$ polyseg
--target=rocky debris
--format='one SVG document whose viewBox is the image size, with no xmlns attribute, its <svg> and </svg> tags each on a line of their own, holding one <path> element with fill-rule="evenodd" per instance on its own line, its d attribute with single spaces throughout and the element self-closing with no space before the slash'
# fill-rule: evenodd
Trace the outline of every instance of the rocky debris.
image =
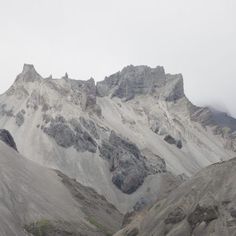
<svg viewBox="0 0 236 236">
<path fill-rule="evenodd" d="M 155 90 L 157 88 L 164 86 L 166 81 L 165 72 L 163 67 L 157 67 L 153 69 L 149 67 L 145 66 L 134 66 L 130 65 L 130 66 L 125 67 L 122 71 L 112 75 L 109 77 L 105 78 L 105 80 L 97 83 L 97 92 L 98 96 L 106 96 L 110 95 L 113 97 L 123 98 L 125 101 L 132 99 L 135 95 L 139 95 L 152 94 Z"/>
<path fill-rule="evenodd" d="M 179 207 L 178 207 L 174 209 L 175 210 L 171 212 L 165 220 L 165 222 L 164 220 L 165 224 L 176 224 L 184 220 L 186 216 L 186 215 L 183 209 Z"/>
<path fill-rule="evenodd" d="M 135 204 L 133 208 L 134 211 L 137 212 L 142 211 L 149 203 L 150 205 L 150 200 L 147 198 L 143 197 L 139 199 Z"/>
<path fill-rule="evenodd" d="M 58 116 L 54 119 L 49 117 L 45 115 L 44 118 L 45 122 L 47 126 L 43 128 L 44 132 L 51 137 L 53 137 L 58 145 L 63 147 L 66 148 L 72 147 L 72 146 L 79 152 L 89 151 L 90 152 L 95 153 L 97 149 L 97 144 L 93 137 L 88 133 L 86 129 L 81 126 L 80 122 L 74 119 L 73 119 L 68 122 L 66 121 L 64 117 L 60 116 Z M 90 127 L 91 129 L 91 126 L 87 126 Z M 86 122 L 86 120 L 83 121 Z"/>
<path fill-rule="evenodd" d="M 12 136 L 9 131 L 8 131 L 4 129 L 0 129 L 0 140 L 7 144 L 7 145 L 11 147 L 17 151 L 17 147 L 15 142 Z"/>
<path fill-rule="evenodd" d="M 197 206 L 193 212 L 189 215 L 187 219 L 189 223 L 190 224 L 192 229 L 193 229 L 198 225 L 203 222 L 207 223 L 207 224 L 214 220 L 218 218 L 218 206 L 203 206 L 197 205 Z"/>
<path fill-rule="evenodd" d="M 11 109 L 8 110 L 6 107 L 8 105 L 4 104 L 1 104 L 0 107 L 0 115 L 3 116 L 13 117 L 14 115 L 13 110 Z"/>
<path fill-rule="evenodd" d="M 44 106 L 46 103 L 44 98 L 40 93 L 39 91 L 35 90 L 34 89 L 28 98 L 26 103 L 26 107 L 29 108 L 30 108 L 36 111 L 37 109 L 38 111 L 39 106 Z"/>
<path fill-rule="evenodd" d="M 172 145 L 176 145 L 176 148 L 177 146 L 180 150 L 182 148 L 182 144 L 181 140 L 177 140 L 175 139 L 170 135 L 166 135 L 164 139 L 166 142 Z"/>
<path fill-rule="evenodd" d="M 156 123 L 152 123 L 151 128 L 150 128 L 155 134 L 159 134 L 160 128 L 160 126 L 158 122 L 154 122 Z"/>
<path fill-rule="evenodd" d="M 24 121 L 25 110 L 22 110 L 18 112 L 15 118 L 16 122 L 16 123 L 19 127 L 23 125 Z"/>
<path fill-rule="evenodd" d="M 124 139 L 119 136 L 112 130 L 108 141 L 103 141 L 101 146 L 99 148 L 101 156 L 108 160 L 110 165 L 110 170 L 113 176 L 112 181 L 121 191 L 125 193 L 130 194 L 136 191 L 138 187 L 142 184 L 148 172 L 145 164 L 144 157 L 142 156 L 140 151 L 136 145 Z"/>
<path fill-rule="evenodd" d="M 164 159 L 147 149 L 143 149 L 142 152 L 143 155 L 148 157 L 145 161 L 146 166 L 150 175 L 152 175 L 160 173 L 165 173 L 167 172 L 166 163 Z"/>
</svg>

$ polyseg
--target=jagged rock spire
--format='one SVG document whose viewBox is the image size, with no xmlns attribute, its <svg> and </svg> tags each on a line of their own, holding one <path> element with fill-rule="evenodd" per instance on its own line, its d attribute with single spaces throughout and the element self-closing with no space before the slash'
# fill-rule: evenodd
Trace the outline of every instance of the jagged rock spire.
<svg viewBox="0 0 236 236">
<path fill-rule="evenodd" d="M 24 64 L 22 72 L 17 76 L 16 81 L 21 81 L 19 80 L 26 82 L 34 82 L 35 80 L 39 80 L 43 78 L 37 73 L 37 72 L 34 67 L 34 65 L 30 64 Z"/>
</svg>

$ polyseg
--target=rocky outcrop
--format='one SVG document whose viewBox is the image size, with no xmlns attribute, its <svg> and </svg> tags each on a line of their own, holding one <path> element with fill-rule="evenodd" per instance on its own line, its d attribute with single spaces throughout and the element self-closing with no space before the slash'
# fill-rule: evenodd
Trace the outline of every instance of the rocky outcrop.
<svg viewBox="0 0 236 236">
<path fill-rule="evenodd" d="M 15 116 L 16 123 L 19 127 L 23 125 L 24 121 L 25 110 L 21 110 L 21 111 L 17 113 L 16 118 Z"/>
<path fill-rule="evenodd" d="M 136 145 L 124 139 L 119 136 L 113 131 L 112 131 L 109 138 L 107 142 L 103 141 L 101 146 L 99 147 L 100 151 L 102 157 L 109 161 L 110 166 L 110 170 L 113 176 L 112 181 L 121 191 L 125 193 L 130 194 L 137 190 L 138 187 L 143 183 L 144 179 L 147 175 L 147 168 L 145 164 L 144 158 L 141 154 L 140 150 L 138 149 Z"/>
<path fill-rule="evenodd" d="M 17 76 L 16 81 L 17 83 L 18 81 L 25 82 L 33 82 L 37 80 L 41 80 L 42 78 L 36 71 L 33 65 L 31 64 L 24 64 L 23 69 L 23 71 Z"/>
<path fill-rule="evenodd" d="M 212 221 L 218 218 L 218 206 L 203 206 L 197 205 L 197 206 L 193 212 L 189 215 L 187 221 L 188 219 L 189 224 L 190 224 L 192 229 L 195 229 L 196 226 L 203 222 L 207 223 L 208 224 Z"/>
<path fill-rule="evenodd" d="M 176 148 L 177 146 L 180 150 L 181 149 L 183 145 L 182 144 L 181 140 L 177 140 L 170 135 L 166 135 L 164 139 L 166 142 L 172 145 L 176 145 Z"/>
<path fill-rule="evenodd" d="M 165 224 L 176 224 L 180 222 L 185 219 L 186 215 L 182 208 L 178 207 L 172 211 L 165 220 L 165 222 L 164 220 Z"/>
<path fill-rule="evenodd" d="M 111 97 L 116 97 L 121 98 L 125 100 L 130 100 L 136 95 L 140 95 L 151 94 L 156 90 L 154 89 L 164 86 L 166 81 L 165 72 L 163 67 L 157 67 L 153 69 L 149 67 L 145 66 L 134 66 L 130 65 L 130 66 L 125 67 L 122 71 L 112 75 L 109 77 L 105 78 L 105 80 L 97 83 L 97 94 L 100 96 L 106 96 L 111 95 Z"/>
<path fill-rule="evenodd" d="M 9 131 L 8 131 L 4 129 L 0 129 L 0 140 L 3 141 L 3 142 L 17 151 L 17 147 L 15 142 L 12 136 Z"/>
<path fill-rule="evenodd" d="M 166 74 L 166 85 L 163 93 L 162 94 L 162 95 L 167 102 L 175 102 L 180 99 L 184 97 L 185 97 L 184 91 L 183 78 L 181 74 L 172 75 L 170 74 Z"/>
<path fill-rule="evenodd" d="M 45 127 L 43 127 L 43 131 L 48 135 L 54 139 L 58 145 L 63 147 L 66 148 L 72 147 L 72 146 L 79 152 L 89 151 L 90 152 L 95 153 L 97 149 L 97 144 L 93 137 L 91 135 L 87 130 L 81 126 L 80 122 L 75 119 L 71 119 L 70 121 L 66 121 L 64 117 L 58 115 L 55 119 L 48 117 L 45 118 Z M 98 135 L 96 132 L 96 128 L 94 122 L 93 125 L 92 125 L 83 118 L 80 119 L 83 121 L 83 124 L 87 124 L 87 129 L 91 129 L 89 131 L 94 133 L 92 135 L 95 135 L 98 139 Z"/>
<path fill-rule="evenodd" d="M 169 102 L 175 102 L 179 99 L 185 97 L 183 83 L 183 78 L 181 74 L 172 75 L 170 74 L 165 74 L 164 68 L 162 67 L 151 68 L 146 66 L 131 66 L 126 67 L 121 71 L 114 74 L 106 78 L 102 81 L 97 83 L 97 95 L 102 97 L 105 96 L 117 97 L 122 99 L 125 101 L 129 100 L 133 98 L 137 95 L 150 95 L 155 94 L 162 99 Z"/>
<path fill-rule="evenodd" d="M 90 109 L 88 108 L 93 108 L 96 104 L 96 89 L 95 82 L 93 78 L 89 79 L 91 80 L 86 81 L 86 84 L 85 82 L 84 87 L 82 93 L 81 105 L 83 110 Z"/>
</svg>

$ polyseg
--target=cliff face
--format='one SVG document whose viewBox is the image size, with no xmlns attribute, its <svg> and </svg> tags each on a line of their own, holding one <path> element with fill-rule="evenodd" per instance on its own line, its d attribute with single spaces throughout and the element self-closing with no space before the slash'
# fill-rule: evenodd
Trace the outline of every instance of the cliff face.
<svg viewBox="0 0 236 236">
<path fill-rule="evenodd" d="M 183 85 L 183 80 L 181 75 L 172 75 L 168 74 L 166 75 L 163 67 L 157 67 L 153 69 L 147 66 L 135 66 L 137 67 L 131 65 L 124 68 L 122 71 L 105 78 L 105 80 L 97 83 L 97 91 L 98 95 L 102 97 L 106 96 L 117 97 L 122 99 L 125 101 L 132 99 L 136 96 L 141 95 L 154 95 L 161 94 L 163 98 L 169 101 L 174 101 L 183 97 L 184 96 Z"/>
<path fill-rule="evenodd" d="M 100 194 L 104 194 L 107 199 L 124 213 L 141 201 L 151 203 L 168 192 L 170 188 L 180 183 L 178 175 L 191 176 L 200 169 L 215 162 L 233 157 L 235 148 L 234 119 L 223 119 L 208 109 L 194 106 L 185 96 L 182 75 L 178 74 L 174 75 L 167 74 L 162 67 L 151 68 L 146 66 L 129 66 L 97 83 L 97 86 L 93 79 L 86 81 L 70 79 L 67 73 L 62 79 L 42 78 L 32 65 L 25 65 L 21 74 L 17 76 L 16 81 L 6 93 L 0 96 L 0 127 L 9 130 L 13 135 L 16 141 L 18 150 L 27 158 L 48 167 L 57 169 L 71 177 L 75 178 L 82 184 L 93 188 Z"/>
</svg>

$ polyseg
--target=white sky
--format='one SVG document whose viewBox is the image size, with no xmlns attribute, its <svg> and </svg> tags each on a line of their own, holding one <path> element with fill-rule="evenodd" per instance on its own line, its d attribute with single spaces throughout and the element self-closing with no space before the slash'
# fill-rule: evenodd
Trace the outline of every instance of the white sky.
<svg viewBox="0 0 236 236">
<path fill-rule="evenodd" d="M 45 77 L 51 74 L 55 77 L 61 77 L 67 71 L 70 77 L 77 79 L 88 79 L 92 76 L 98 81 L 130 64 L 138 65 L 142 64 L 153 66 L 161 65 L 165 67 L 166 71 L 172 73 L 182 73 L 185 81 L 185 91 L 190 100 L 196 104 L 212 104 L 219 107 L 224 108 L 236 117 L 236 74 L 236 0 L 0 0 L 0 93 L 4 92 L 13 82 L 16 76 L 22 69 L 23 63 L 33 63 L 40 74 Z"/>
</svg>

